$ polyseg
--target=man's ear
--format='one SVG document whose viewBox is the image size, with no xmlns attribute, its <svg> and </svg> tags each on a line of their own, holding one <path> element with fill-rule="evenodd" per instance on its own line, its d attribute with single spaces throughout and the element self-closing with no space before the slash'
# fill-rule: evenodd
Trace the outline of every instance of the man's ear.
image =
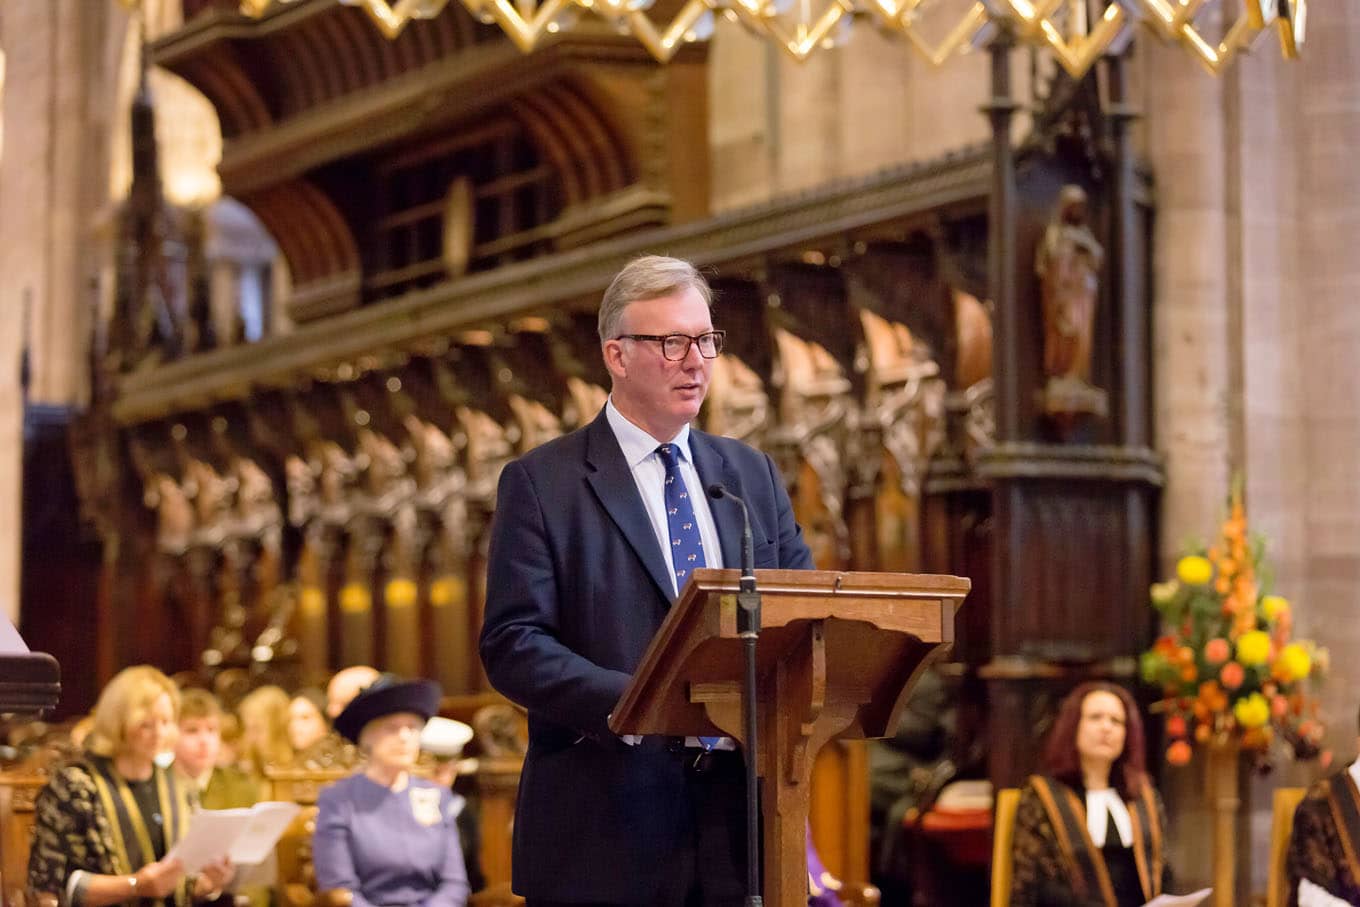
<svg viewBox="0 0 1360 907">
<path fill-rule="evenodd" d="M 612 339 L 602 343 L 602 351 L 605 364 L 611 375 L 615 378 L 626 378 L 626 365 L 624 361 L 623 346 L 622 340 Z"/>
</svg>

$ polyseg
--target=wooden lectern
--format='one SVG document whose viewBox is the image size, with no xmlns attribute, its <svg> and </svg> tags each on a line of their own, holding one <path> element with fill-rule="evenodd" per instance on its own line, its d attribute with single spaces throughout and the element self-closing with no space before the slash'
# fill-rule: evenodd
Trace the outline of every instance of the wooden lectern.
<svg viewBox="0 0 1360 907">
<path fill-rule="evenodd" d="M 954 612 L 970 588 L 970 580 L 951 576 L 759 569 L 756 574 L 763 600 L 757 674 L 759 725 L 757 769 L 761 778 L 765 903 L 777 907 L 802 907 L 808 896 L 805 840 L 812 761 L 822 745 L 834 738 L 871 738 L 891 735 L 915 679 L 952 644 Z M 742 741 L 741 687 L 743 651 L 737 631 L 738 570 L 696 569 L 651 644 L 609 723 L 615 733 L 680 736 L 723 735 Z"/>
</svg>

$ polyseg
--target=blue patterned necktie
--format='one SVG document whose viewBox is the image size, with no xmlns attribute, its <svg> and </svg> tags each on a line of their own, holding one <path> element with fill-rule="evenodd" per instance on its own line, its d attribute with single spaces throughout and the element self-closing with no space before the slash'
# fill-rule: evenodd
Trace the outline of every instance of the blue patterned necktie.
<svg viewBox="0 0 1360 907">
<path fill-rule="evenodd" d="M 679 451 L 674 444 L 662 444 L 656 450 L 665 466 L 664 494 L 674 573 L 677 592 L 683 588 L 691 570 L 707 566 L 692 500 L 689 496 L 680 467 Z"/>
<path fill-rule="evenodd" d="M 705 554 L 693 504 L 680 469 L 679 451 L 674 444 L 659 445 L 657 452 L 665 466 L 664 495 L 676 589 L 683 587 L 692 570 L 706 566 Z M 711 750 L 720 737 L 699 737 L 700 744 L 706 750 Z"/>
</svg>

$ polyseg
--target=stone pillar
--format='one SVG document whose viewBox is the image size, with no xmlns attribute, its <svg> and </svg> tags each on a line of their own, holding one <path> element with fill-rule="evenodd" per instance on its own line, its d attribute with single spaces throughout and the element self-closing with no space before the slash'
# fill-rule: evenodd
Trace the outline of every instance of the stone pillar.
<svg viewBox="0 0 1360 907">
<path fill-rule="evenodd" d="M 1144 95 L 1146 153 L 1157 176 L 1158 203 L 1153 249 L 1155 435 L 1167 467 L 1162 509 L 1161 551 L 1163 566 L 1170 565 L 1184 540 L 1210 532 L 1220 514 L 1233 467 L 1241 464 L 1240 452 L 1231 451 L 1230 404 L 1236 390 L 1230 385 L 1230 359 L 1224 154 L 1225 130 L 1221 83 L 1205 74 L 1183 49 L 1144 39 L 1139 43 L 1147 77 Z"/>
<path fill-rule="evenodd" d="M 1296 132 L 1299 215 L 1299 278 L 1280 301 L 1298 332 L 1299 354 L 1294 366 L 1300 385 L 1290 408 L 1301 415 L 1304 452 L 1301 466 L 1293 470 L 1304 491 L 1291 505 L 1306 527 L 1306 540 L 1300 551 L 1299 633 L 1319 638 L 1333 650 L 1333 675 L 1326 686 L 1324 702 L 1332 716 L 1331 739 L 1342 761 L 1352 756 L 1357 732 L 1354 722 L 1360 699 L 1360 628 L 1354 618 L 1360 606 L 1360 457 L 1360 412 L 1355 393 L 1360 383 L 1360 312 L 1355 304 L 1360 285 L 1360 262 L 1353 245 L 1360 232 L 1360 176 L 1353 158 L 1360 141 L 1360 10 L 1353 4 L 1339 4 L 1329 10 L 1325 21 L 1315 21 L 1291 98 L 1300 118 Z"/>
<path fill-rule="evenodd" d="M 68 405 L 81 401 L 87 381 L 85 369 L 93 263 L 90 224 L 105 196 L 101 189 L 106 181 L 106 136 L 99 111 L 107 104 L 98 87 L 106 82 L 103 56 L 87 52 L 119 24 L 106 5 L 74 0 L 9 0 L 0 11 L 0 26 L 5 42 L 7 79 L 2 105 L 6 140 L 0 169 L 0 272 L 7 276 L 0 291 L 0 318 L 15 328 L 0 334 L 0 523 L 0 611 L 17 619 L 21 568 L 22 450 L 23 394 L 19 384 L 19 360 L 26 346 L 29 356 L 29 400 L 39 404 Z"/>
<path fill-rule="evenodd" d="M 1232 383 L 1233 352 L 1241 338 L 1230 337 L 1230 324 L 1239 321 L 1230 311 L 1228 260 L 1227 178 L 1224 150 L 1227 139 L 1222 82 L 1206 74 L 1183 49 L 1143 37 L 1138 48 L 1143 78 L 1143 139 L 1157 179 L 1157 205 L 1153 243 L 1153 383 L 1155 445 L 1165 457 L 1166 483 L 1163 491 L 1160 542 L 1161 575 L 1165 577 L 1186 539 L 1209 537 L 1222 514 L 1231 473 L 1243 464 L 1241 451 L 1233 449 L 1232 403 L 1241 393 Z M 1206 885 L 1211 866 L 1210 817 L 1202 790 L 1202 767 L 1197 762 L 1186 769 L 1161 771 L 1162 791 L 1177 834 L 1169 839 L 1169 860 L 1186 886 Z"/>
<path fill-rule="evenodd" d="M 53 78 L 48 55 L 55 23 L 55 12 L 33 3 L 6 4 L 0 12 L 0 23 L 6 42 L 6 77 L 1 108 L 5 122 L 5 148 L 0 164 L 0 269 L 7 277 L 0 291 L 0 314 L 9 324 L 27 326 L 32 317 L 24 312 L 48 292 L 42 253 L 46 231 L 47 161 L 52 139 L 46 123 L 47 104 Z M 0 540 L 0 609 L 11 619 L 18 619 L 22 490 L 23 393 L 19 383 L 20 358 L 32 329 L 0 331 Z"/>
<path fill-rule="evenodd" d="M 1222 77 L 1225 136 L 1227 291 L 1229 317 L 1230 420 L 1231 448 L 1238 454 L 1233 466 L 1245 470 L 1248 515 L 1252 528 L 1269 538 L 1267 555 L 1275 577 L 1275 590 L 1303 603 L 1306 590 L 1300 583 L 1300 561 L 1306 542 L 1301 493 L 1306 442 L 1300 398 L 1300 325 L 1295 298 L 1299 280 L 1298 191 L 1284 174 L 1296 173 L 1299 151 L 1292 98 L 1300 67 L 1285 61 L 1269 46 L 1265 52 L 1242 58 Z M 1311 780 L 1309 767 L 1285 765 L 1273 783 L 1249 783 L 1242 789 L 1242 809 L 1251 826 L 1240 830 L 1239 853 L 1268 853 L 1273 789 L 1277 785 L 1304 784 Z M 1238 891 L 1241 898 L 1266 888 L 1268 866 L 1257 860 L 1239 868 Z"/>
<path fill-rule="evenodd" d="M 1161 539 L 1165 569 L 1185 539 L 1210 535 L 1220 517 L 1229 476 L 1239 468 L 1246 473 L 1248 512 L 1253 528 L 1268 536 L 1276 589 L 1296 601 L 1299 636 L 1316 638 L 1333 650 L 1333 672 L 1323 693 L 1339 761 L 1353 756 L 1360 631 L 1352 619 L 1359 601 L 1360 467 L 1351 453 L 1360 443 L 1360 412 L 1354 404 L 1360 319 L 1353 305 L 1360 267 L 1347 244 L 1360 225 L 1360 179 L 1347 159 L 1360 137 L 1360 11 L 1347 9 L 1311 33 L 1302 62 L 1282 62 L 1269 35 L 1256 55 L 1240 58 L 1219 81 L 1208 78 L 1178 49 L 1143 41 L 1145 106 L 1150 110 L 1144 140 L 1158 179 L 1155 287 L 1158 445 L 1168 459 Z M 1181 832 L 1173 837 L 1173 864 L 1187 869 L 1186 885 L 1195 882 L 1194 867 L 1207 865 L 1197 787 L 1199 768 L 1164 773 L 1168 805 Z M 1238 835 L 1242 852 L 1262 853 L 1268 836 L 1269 786 L 1256 784 L 1243 807 L 1253 826 Z M 1277 783 L 1304 784 L 1318 773 L 1313 766 L 1287 767 Z M 1239 873 L 1241 895 L 1263 887 L 1265 866 Z"/>
</svg>

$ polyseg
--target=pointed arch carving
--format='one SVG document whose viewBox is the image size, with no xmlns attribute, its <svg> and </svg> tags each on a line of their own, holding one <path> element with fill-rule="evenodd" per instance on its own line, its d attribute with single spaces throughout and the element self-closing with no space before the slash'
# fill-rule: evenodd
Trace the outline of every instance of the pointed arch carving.
<svg viewBox="0 0 1360 907">
<path fill-rule="evenodd" d="M 637 168 L 627 142 L 605 111 L 579 82 L 571 79 L 550 87 L 539 86 L 533 93 L 522 96 L 511 103 L 511 110 L 533 137 L 537 145 L 560 172 L 567 207 L 624 189 L 636 180 Z"/>
</svg>

